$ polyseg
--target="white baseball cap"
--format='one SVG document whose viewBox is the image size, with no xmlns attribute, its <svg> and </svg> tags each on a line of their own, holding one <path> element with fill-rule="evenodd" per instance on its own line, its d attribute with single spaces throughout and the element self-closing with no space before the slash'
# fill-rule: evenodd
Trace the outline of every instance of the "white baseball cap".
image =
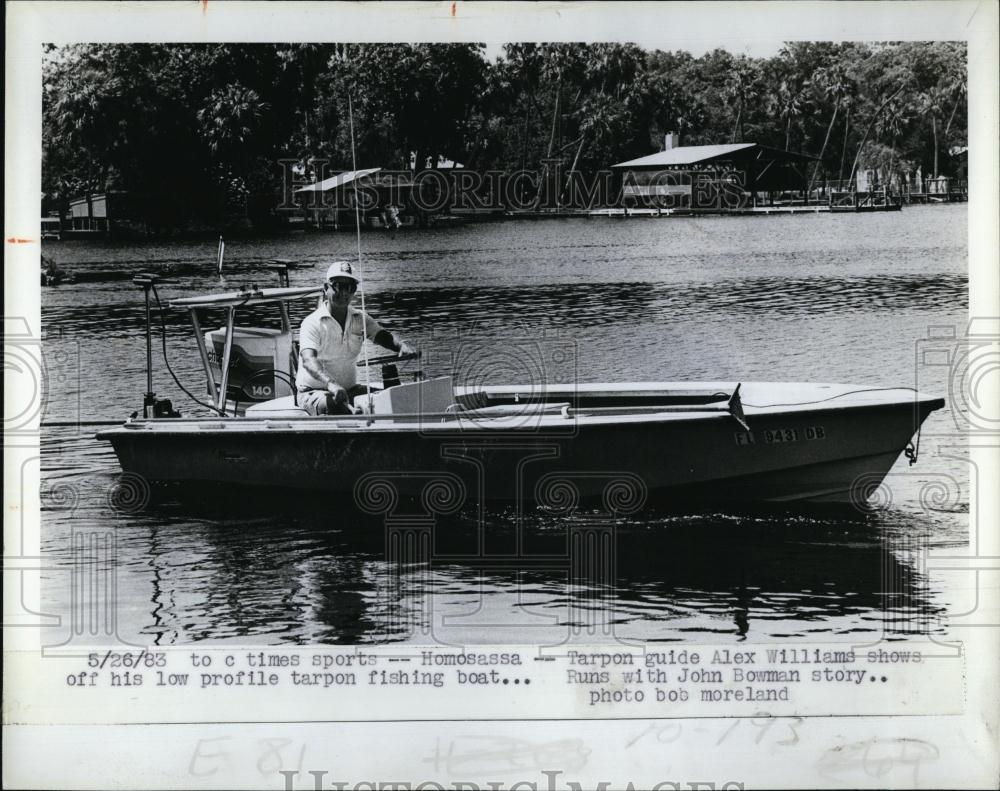
<svg viewBox="0 0 1000 791">
<path fill-rule="evenodd" d="M 352 264 L 348 261 L 342 260 L 331 263 L 327 270 L 326 277 L 327 281 L 337 278 L 349 279 L 357 283 L 361 282 L 358 276 L 354 274 Z"/>
</svg>

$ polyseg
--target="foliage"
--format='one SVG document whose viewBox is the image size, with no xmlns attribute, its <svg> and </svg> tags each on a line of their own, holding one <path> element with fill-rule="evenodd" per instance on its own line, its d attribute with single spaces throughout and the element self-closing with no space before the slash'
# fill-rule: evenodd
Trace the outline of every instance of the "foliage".
<svg viewBox="0 0 1000 791">
<path fill-rule="evenodd" d="M 474 168 L 592 174 L 614 163 L 657 151 L 666 132 L 677 131 L 688 145 L 745 141 L 806 152 L 822 158 L 813 178 L 847 178 L 860 169 L 878 168 L 883 182 L 919 166 L 925 175 L 954 173 L 959 166 L 948 152 L 967 143 L 967 89 L 965 45 L 949 41 L 882 44 L 793 42 L 771 58 L 759 59 L 717 50 L 695 57 L 686 52 L 647 51 L 630 44 L 508 44 L 493 63 L 478 44 L 304 44 L 236 45 L 86 44 L 47 48 L 43 90 L 43 190 L 60 204 L 86 192 L 120 190 L 144 197 L 147 216 L 165 229 L 218 226 L 239 217 L 263 224 L 279 200 L 283 171 L 277 161 L 328 162 L 327 173 L 352 169 L 351 122 L 357 167 L 407 168 L 448 158 Z"/>
</svg>

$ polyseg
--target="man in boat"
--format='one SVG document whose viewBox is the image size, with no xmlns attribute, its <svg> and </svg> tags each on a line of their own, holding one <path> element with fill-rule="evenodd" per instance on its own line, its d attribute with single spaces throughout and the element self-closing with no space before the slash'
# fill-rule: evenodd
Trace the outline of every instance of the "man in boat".
<svg viewBox="0 0 1000 791">
<path fill-rule="evenodd" d="M 312 415 L 354 413 L 351 402 L 354 397 L 366 393 L 366 387 L 357 383 L 357 361 L 366 337 L 378 345 L 402 355 L 415 352 L 413 348 L 397 336 L 381 327 L 374 319 L 350 305 L 360 282 L 349 261 L 336 261 L 329 266 L 323 288 L 323 299 L 318 308 L 302 321 L 299 336 L 300 359 L 296 377 L 299 405 Z"/>
</svg>

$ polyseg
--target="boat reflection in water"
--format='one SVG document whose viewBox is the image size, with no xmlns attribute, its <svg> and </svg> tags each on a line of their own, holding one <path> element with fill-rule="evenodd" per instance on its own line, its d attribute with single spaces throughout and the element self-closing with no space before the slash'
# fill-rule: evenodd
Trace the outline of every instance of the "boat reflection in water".
<svg viewBox="0 0 1000 791">
<path fill-rule="evenodd" d="M 119 614 L 119 633 L 124 640 L 162 645 L 200 641 L 234 641 L 242 644 L 389 643 L 468 645 L 686 641 L 691 643 L 779 640 L 806 636 L 866 643 L 879 639 L 937 632 L 943 615 L 909 545 L 899 541 L 914 527 L 907 517 L 845 520 L 783 515 L 665 514 L 644 510 L 639 518 L 614 520 L 598 510 L 555 515 L 538 510 L 519 516 L 511 509 L 464 512 L 436 518 L 356 516 L 332 498 L 322 502 L 307 498 L 267 505 L 249 501 L 239 508 L 219 502 L 195 508 L 190 502 L 165 502 L 128 516 L 117 528 L 117 588 L 131 605 Z M 68 602 L 53 585 L 55 613 Z"/>
</svg>

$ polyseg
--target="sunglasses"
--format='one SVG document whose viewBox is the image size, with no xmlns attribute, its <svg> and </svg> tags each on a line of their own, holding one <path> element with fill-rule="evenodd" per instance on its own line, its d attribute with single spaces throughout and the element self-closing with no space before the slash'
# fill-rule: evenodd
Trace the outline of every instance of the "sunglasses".
<svg viewBox="0 0 1000 791">
<path fill-rule="evenodd" d="M 328 285 L 334 290 L 348 290 L 354 293 L 357 289 L 357 284 L 349 281 L 343 281 L 329 280 Z"/>
</svg>

